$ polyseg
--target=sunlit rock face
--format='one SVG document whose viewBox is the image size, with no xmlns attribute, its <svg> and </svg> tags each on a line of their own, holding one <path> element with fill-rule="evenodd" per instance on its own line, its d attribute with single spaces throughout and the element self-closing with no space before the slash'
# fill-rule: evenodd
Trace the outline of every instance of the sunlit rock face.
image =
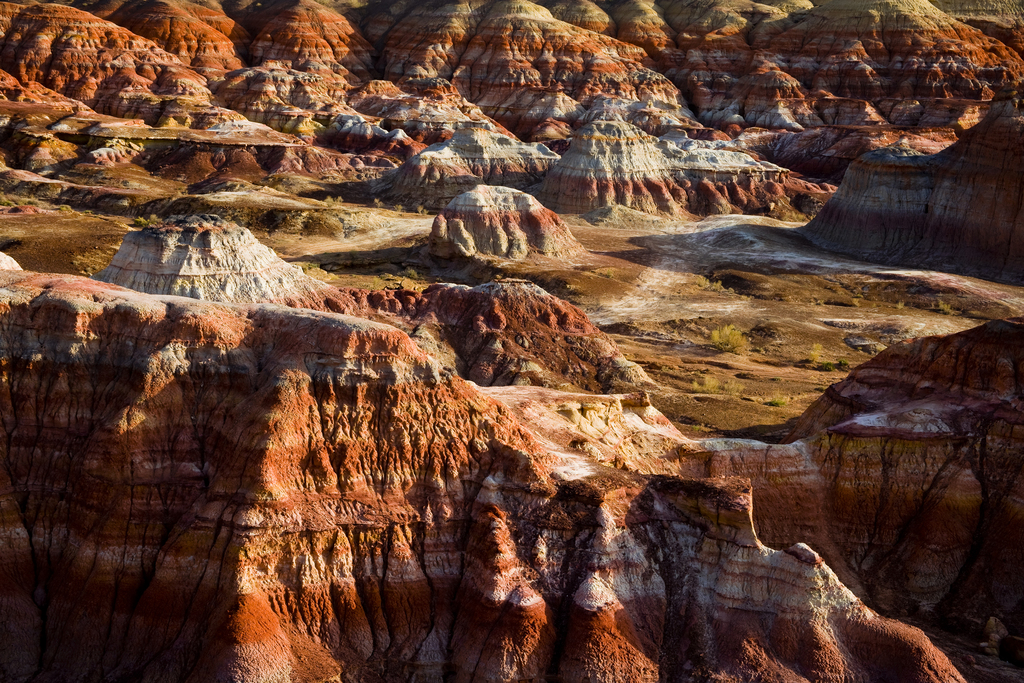
<svg viewBox="0 0 1024 683">
<path fill-rule="evenodd" d="M 802 676 L 947 682 L 963 680 L 920 631 L 875 615 L 805 546 L 777 552 L 762 545 L 753 531 L 750 486 L 743 480 L 703 481 L 625 473 L 585 455 L 548 450 L 509 409 L 438 366 L 396 328 L 346 316 L 278 306 L 225 304 L 143 294 L 81 278 L 1 271 L 0 320 L 4 537 L 0 591 L 5 642 L 0 661 L 4 680 L 23 681 L 47 675 L 80 682 L 113 672 L 133 680 L 408 680 L 410 670 L 425 678 L 514 681 L 556 673 L 565 681 L 652 681 L 689 672 L 742 678 L 768 667 L 784 679 Z"/>
<path fill-rule="evenodd" d="M 678 90 L 669 80 L 649 67 L 653 66 L 641 48 L 555 19 L 549 10 L 532 2 L 508 0 L 470 9 L 469 5 L 423 5 L 410 12 L 390 28 L 383 51 L 383 68 L 388 79 L 438 77 L 449 79 L 464 96 L 481 107 L 484 112 L 524 139 L 531 139 L 552 121 L 574 123 L 599 95 L 642 99 L 650 97 L 668 101 L 678 100 Z"/>
<path fill-rule="evenodd" d="M 826 124 L 876 125 L 887 121 L 901 126 L 929 111 L 936 99 L 952 98 L 965 108 L 1021 77 L 1024 65 L 1016 52 L 997 40 L 941 11 L 926 0 L 833 0 L 821 2 L 770 3 L 746 8 L 730 3 L 671 3 L 663 18 L 676 43 L 660 49 L 659 68 L 678 84 L 703 123 L 770 126 L 795 130 Z M 952 125 L 959 116 L 952 109 L 943 125 Z"/>
<path fill-rule="evenodd" d="M 925 155 L 906 147 L 890 147 L 869 153 L 851 165 L 836 195 L 803 233 L 820 245 L 875 261 L 939 269 L 1017 283 L 1024 281 L 1024 247 L 1020 238 L 1024 228 L 1024 211 L 1018 201 L 1024 189 L 1024 101 L 1016 90 L 1002 91 L 983 121 L 963 134 L 955 144 L 936 154 Z"/>
<path fill-rule="evenodd" d="M 335 289 L 302 273 L 299 267 L 284 262 L 269 248 L 261 244 L 247 229 L 213 215 L 175 216 L 163 222 L 126 235 L 120 248 L 109 266 L 95 275 L 94 279 L 146 293 L 182 296 L 209 301 L 225 301 L 243 303 L 274 302 L 289 305 L 322 308 L 324 297 L 330 297 Z"/>
<path fill-rule="evenodd" d="M 457 197 L 435 218 L 432 228 L 430 249 L 432 254 L 445 258 L 481 256 L 494 256 L 516 260 L 524 258 L 531 252 L 567 259 L 582 254 L 583 249 L 557 214 L 544 207 L 529 194 L 509 188 L 482 185 Z"/>
<path fill-rule="evenodd" d="M 651 381 L 640 366 L 626 359 L 613 341 L 596 327 L 582 310 L 527 281 L 506 280 L 472 287 L 448 284 L 431 285 L 421 292 L 406 290 L 373 291 L 344 288 L 342 294 L 352 297 L 355 303 L 344 311 L 392 323 L 406 329 L 418 344 L 455 372 L 481 386 L 508 385 L 530 385 L 594 391 L 633 390 L 650 385 Z"/>
<path fill-rule="evenodd" d="M 1019 318 L 989 323 L 962 333 L 941 337 L 926 337 L 894 345 L 854 370 L 846 380 L 832 386 L 799 418 L 786 446 L 735 440 L 703 442 L 704 455 L 685 456 L 682 471 L 698 471 L 715 476 L 751 476 L 758 498 L 757 528 L 762 538 L 779 545 L 801 539 L 811 544 L 849 585 L 873 605 L 891 614 L 912 614 L 969 632 L 978 631 L 992 614 L 1019 629 L 1023 627 L 1024 584 L 1017 569 L 1024 560 L 1024 536 L 1019 522 L 1024 498 L 1024 476 L 1019 455 L 1024 417 L 1020 397 L 1024 381 L 1019 373 L 1024 325 Z"/>
<path fill-rule="evenodd" d="M 0 270 L 21 270 L 21 266 L 17 262 L 17 261 L 8 255 L 0 252 Z"/>
<path fill-rule="evenodd" d="M 537 196 L 548 207 L 563 213 L 584 213 L 606 206 L 618 205 L 650 213 L 690 213 L 697 216 L 769 209 L 770 204 L 785 201 L 787 170 L 741 152 L 716 149 L 682 136 L 654 138 L 628 123 L 616 121 L 601 121 L 589 124 L 576 133 L 567 152 L 549 171 Z"/>
<path fill-rule="evenodd" d="M 187 125 L 211 124 L 239 116 L 213 106 L 205 78 L 150 41 L 116 25 L 74 8 L 49 4 L 23 6 L 4 4 L 0 11 L 0 66 L 23 83 L 37 83 L 61 94 L 77 100 L 102 113 L 131 118 L 138 117 L 151 123 L 172 121 Z"/>
</svg>

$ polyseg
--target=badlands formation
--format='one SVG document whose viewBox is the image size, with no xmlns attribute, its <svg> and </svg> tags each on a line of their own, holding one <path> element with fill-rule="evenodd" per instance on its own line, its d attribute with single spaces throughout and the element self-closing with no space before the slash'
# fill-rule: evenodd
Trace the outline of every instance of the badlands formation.
<svg viewBox="0 0 1024 683">
<path fill-rule="evenodd" d="M 1024 4 L 1011 0 L 476 0 L 470 3 L 318 0 L 75 0 L 0 3 L 0 652 L 0 682 L 589 683 L 981 683 L 1024 682 L 1024 377 L 1024 254 L 1021 250 L 1024 141 Z"/>
<path fill-rule="evenodd" d="M 523 259 L 530 251 L 561 258 L 569 258 L 584 251 L 560 217 L 528 194 L 510 188 L 481 185 L 454 198 L 434 220 L 431 235 L 431 253 L 442 258 L 482 256 L 494 256 L 511 259 Z"/>
<path fill-rule="evenodd" d="M 1017 90 L 1007 90 L 996 96 L 985 119 L 964 133 L 957 142 L 941 152 L 928 156 L 904 147 L 887 147 L 863 156 L 852 165 L 834 198 L 804 231 L 815 242 L 843 252 L 886 263 L 924 265 L 934 268 L 1019 283 L 1024 281 L 1024 247 L 1020 239 L 1024 226 L 1024 113 L 1024 100 Z"/>
</svg>

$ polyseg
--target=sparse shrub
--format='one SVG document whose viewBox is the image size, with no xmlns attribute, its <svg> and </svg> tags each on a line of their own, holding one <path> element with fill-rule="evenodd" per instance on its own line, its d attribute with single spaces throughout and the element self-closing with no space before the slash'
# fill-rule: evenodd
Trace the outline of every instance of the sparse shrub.
<svg viewBox="0 0 1024 683">
<path fill-rule="evenodd" d="M 903 310 L 905 306 L 905 302 L 901 300 L 897 302 L 896 306 L 895 306 L 897 310 Z"/>
<path fill-rule="evenodd" d="M 766 402 L 766 405 L 774 407 L 781 407 L 787 405 L 788 399 L 779 395 L 775 395 L 770 399 Z"/>
<path fill-rule="evenodd" d="M 830 372 L 835 370 L 835 364 L 829 361 L 827 361 L 821 364 L 821 370 Z"/>
<path fill-rule="evenodd" d="M 383 203 L 381 199 L 379 198 L 374 198 L 372 204 L 375 208 L 381 208 L 383 207 Z"/>
<path fill-rule="evenodd" d="M 402 204 L 398 204 L 394 205 L 393 210 L 400 213 L 404 212 L 404 208 Z"/>
<path fill-rule="evenodd" d="M 146 227 L 150 225 L 150 221 L 142 216 L 137 216 L 133 221 L 133 225 L 137 227 Z"/>
<path fill-rule="evenodd" d="M 725 382 L 722 386 L 721 393 L 731 396 L 739 396 L 743 390 L 743 385 L 742 383 L 730 380 Z"/>
<path fill-rule="evenodd" d="M 723 292 L 725 289 L 720 281 L 713 281 L 704 276 L 698 275 L 696 278 L 696 284 L 701 289 L 714 292 Z"/>
<path fill-rule="evenodd" d="M 703 378 L 701 382 L 694 380 L 692 384 L 693 391 L 699 393 L 714 394 L 719 393 L 722 387 L 720 381 L 716 378 L 712 376 L 708 376 Z"/>
<path fill-rule="evenodd" d="M 937 303 L 937 307 L 939 312 L 945 315 L 954 315 L 958 312 L 953 307 L 953 306 L 946 302 L 940 300 Z"/>
<path fill-rule="evenodd" d="M 726 352 L 737 353 L 745 347 L 747 341 L 745 336 L 731 324 L 727 324 L 712 331 L 711 336 L 711 343 L 714 348 Z"/>
<path fill-rule="evenodd" d="M 732 396 L 739 396 L 742 392 L 744 387 L 742 383 L 736 381 L 730 380 L 723 382 L 712 376 L 707 376 L 698 381 L 694 380 L 691 385 L 693 392 L 707 394 L 722 394 Z"/>
<path fill-rule="evenodd" d="M 839 369 L 845 371 L 849 370 L 851 364 L 845 359 L 839 359 L 836 364 Z"/>
<path fill-rule="evenodd" d="M 424 205 L 421 204 L 416 207 L 416 212 L 419 214 L 424 215 L 428 212 L 427 211 Z"/>
<path fill-rule="evenodd" d="M 409 267 L 404 270 L 401 274 L 405 277 L 412 279 L 417 279 L 419 276 L 418 272 L 413 268 Z"/>
<path fill-rule="evenodd" d="M 813 364 L 817 364 L 820 360 L 821 355 L 823 348 L 820 343 L 817 343 L 812 346 L 812 348 L 808 356 L 808 361 Z"/>
<path fill-rule="evenodd" d="M 73 212 L 73 208 L 68 205 L 65 204 L 60 206 L 58 210 L 63 213 L 66 213 Z"/>
</svg>

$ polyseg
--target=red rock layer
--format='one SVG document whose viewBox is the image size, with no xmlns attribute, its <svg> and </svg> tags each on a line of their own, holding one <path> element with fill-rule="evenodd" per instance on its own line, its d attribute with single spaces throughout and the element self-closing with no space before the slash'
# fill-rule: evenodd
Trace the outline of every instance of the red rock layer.
<svg viewBox="0 0 1024 683">
<path fill-rule="evenodd" d="M 146 0 L 142 2 L 125 2 L 114 8 L 107 6 L 89 9 L 96 15 L 126 28 L 138 35 L 149 39 L 203 75 L 210 77 L 226 71 L 241 68 L 251 39 L 245 29 L 221 12 L 197 4 L 167 0 Z"/>
<path fill-rule="evenodd" d="M 1019 236 L 1024 227 L 1024 209 L 1020 205 L 1024 182 L 1024 100 L 1017 91 L 1005 91 L 997 98 L 983 122 L 964 133 L 959 141 L 938 154 L 925 156 L 906 148 L 887 148 L 870 153 L 852 164 L 835 196 L 803 232 L 821 246 L 881 262 L 932 268 L 1015 282 L 1024 281 L 1024 248 Z"/>
<path fill-rule="evenodd" d="M 353 87 L 369 81 L 372 68 L 372 48 L 353 25 L 343 16 L 312 0 L 299 0 L 270 14 L 262 29 L 256 34 L 249 48 L 251 66 L 259 66 L 268 62 L 279 62 L 291 68 L 337 79 Z"/>
<path fill-rule="evenodd" d="M 1024 629 L 1024 582 L 1017 568 L 1024 562 L 1024 530 L 1019 522 L 1024 511 L 1024 466 L 1020 457 L 1024 427 L 1022 360 L 1024 320 L 995 321 L 956 335 L 923 338 L 891 346 L 832 387 L 799 418 L 786 447 L 741 443 L 714 445 L 699 471 L 712 476 L 750 476 L 758 493 L 757 525 L 762 537 L 778 544 L 803 538 L 818 550 L 844 581 L 873 606 L 889 614 L 915 614 L 974 635 L 994 614 L 1015 630 Z"/>
<path fill-rule="evenodd" d="M 770 551 L 752 533 L 750 486 L 739 480 L 708 482 L 620 474 L 605 466 L 591 474 L 567 476 L 508 411 L 459 379 L 445 376 L 397 329 L 351 318 L 271 306 L 244 307 L 142 295 L 84 280 L 1 271 L 0 372 L 3 441 L 0 502 L 5 530 L 0 588 L 5 646 L 0 652 L 0 671 L 6 681 L 53 678 L 78 682 L 106 675 L 135 680 L 394 681 L 450 675 L 456 680 L 517 681 L 555 673 L 565 681 L 652 681 L 693 671 L 704 677 L 748 677 L 767 670 L 782 681 L 799 677 L 956 683 L 963 680 L 920 631 L 874 615 L 806 548 Z"/>
<path fill-rule="evenodd" d="M 151 123 L 171 119 L 215 123 L 217 119 L 238 118 L 230 112 L 218 112 L 210 106 L 210 95 L 203 77 L 186 67 L 175 57 L 156 47 L 152 42 L 85 12 L 68 7 L 44 4 L 24 7 L 2 3 L 0 9 L 2 36 L 0 40 L 0 66 L 16 77 L 21 83 L 38 83 L 63 95 L 79 100 L 100 112 L 118 116 L 142 118 Z"/>
<path fill-rule="evenodd" d="M 526 140 L 548 127 L 552 121 L 574 122 L 598 94 L 639 99 L 654 98 L 675 102 L 678 90 L 667 80 L 648 66 L 645 53 L 636 47 L 555 19 L 547 9 L 528 1 L 502 1 L 473 11 L 468 6 L 424 7 L 409 14 L 389 32 L 381 61 L 386 75 L 392 79 L 435 77 L 450 79 L 458 90 L 487 114 Z"/>
<path fill-rule="evenodd" d="M 887 126 L 867 127 L 828 126 L 810 129 L 797 133 L 775 131 L 749 131 L 738 138 L 735 144 L 758 154 L 769 161 L 799 174 L 838 185 L 851 164 L 866 153 L 888 146 L 903 146 L 925 154 L 933 154 L 941 151 L 958 140 L 956 133 L 950 128 L 929 129 L 895 128 Z"/>
<path fill-rule="evenodd" d="M 247 119 L 268 125 L 277 130 L 303 136 L 314 136 L 322 132 L 330 121 L 340 113 L 352 113 L 351 109 L 341 103 L 347 84 L 332 77 L 286 68 L 283 63 L 270 62 L 258 67 L 237 69 L 211 80 L 210 87 L 223 105 L 244 115 Z"/>
<path fill-rule="evenodd" d="M 400 130 L 418 142 L 429 144 L 446 140 L 452 136 L 454 130 L 469 127 L 485 127 L 512 136 L 509 132 L 484 114 L 478 107 L 467 100 L 445 79 L 437 78 L 405 79 L 402 89 L 387 81 L 373 81 L 349 95 L 348 102 L 357 112 L 380 119 L 379 124 L 389 130 Z"/>
<path fill-rule="evenodd" d="M 360 290 L 342 287 L 341 294 L 352 297 L 355 304 L 343 310 L 347 313 L 384 320 L 408 330 L 423 348 L 456 370 L 458 374 L 482 386 L 522 384 L 574 387 L 592 391 L 602 391 L 648 384 L 650 380 L 639 366 L 625 359 L 613 341 L 598 329 L 580 309 L 526 281 L 501 281 L 473 287 L 443 284 L 432 285 L 422 292 L 406 290 Z"/>
<path fill-rule="evenodd" d="M 1024 63 L 1013 51 L 997 41 L 941 12 L 925 0 L 832 0 L 800 14 L 762 4 L 748 10 L 722 3 L 671 3 L 664 16 L 675 31 L 675 48 L 661 51 L 662 69 L 679 85 L 706 122 L 732 122 L 761 125 L 773 121 L 798 128 L 828 123 L 867 124 L 883 119 L 879 110 L 893 100 L 920 105 L 934 98 L 984 99 L 1024 74 Z M 837 120 L 822 108 L 845 107 L 845 113 Z"/>
</svg>

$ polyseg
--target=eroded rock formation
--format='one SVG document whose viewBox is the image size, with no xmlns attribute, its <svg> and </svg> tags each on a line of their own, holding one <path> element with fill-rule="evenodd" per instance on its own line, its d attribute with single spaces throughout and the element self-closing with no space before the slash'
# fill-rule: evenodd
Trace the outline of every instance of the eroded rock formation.
<svg viewBox="0 0 1024 683">
<path fill-rule="evenodd" d="M 380 181 L 380 191 L 413 206 L 420 204 L 442 208 L 456 196 L 472 189 L 480 184 L 496 185 L 521 189 L 537 184 L 560 157 L 539 143 L 523 143 L 503 133 L 479 127 L 458 129 L 449 140 L 432 145 L 407 161 Z"/>
<path fill-rule="evenodd" d="M 122 244 L 109 266 L 95 275 L 94 279 L 146 293 L 182 296 L 203 300 L 248 303 L 270 302 L 299 307 L 326 309 L 325 298 L 330 298 L 334 289 L 302 273 L 299 267 L 284 262 L 269 248 L 261 244 L 249 230 L 213 215 L 173 216 L 157 225 L 126 234 Z"/>
<path fill-rule="evenodd" d="M 1002 91 L 981 123 L 964 133 L 956 143 L 935 155 L 924 155 L 905 147 L 884 148 L 866 155 L 852 164 L 834 197 L 803 233 L 822 246 L 879 262 L 932 268 L 1015 282 L 1024 281 L 1024 210 L 1019 202 L 1024 190 L 1024 100 L 1017 90 Z"/>
<path fill-rule="evenodd" d="M 576 133 L 568 150 L 546 176 L 537 197 L 548 207 L 563 213 L 585 213 L 606 206 L 618 205 L 650 213 L 689 213 L 699 215 L 772 210 L 775 204 L 788 202 L 786 194 L 787 170 L 772 164 L 758 161 L 748 154 L 712 148 L 685 137 L 655 138 L 624 122 L 602 121 L 589 124 Z"/>
<path fill-rule="evenodd" d="M 857 593 L 888 614 L 914 614 L 974 634 L 995 614 L 1016 632 L 1024 628 L 1024 583 L 1017 569 L 1024 560 L 1024 531 L 1019 522 L 1024 510 L 1024 464 L 1020 457 L 1022 379 L 1019 372 L 1024 323 L 1017 319 L 990 323 L 947 337 L 928 337 L 894 345 L 854 370 L 846 380 L 833 386 L 798 420 L 787 445 L 772 446 L 739 441 L 705 442 L 706 454 L 684 458 L 683 471 L 698 471 L 709 476 L 749 476 L 753 481 L 761 514 L 754 516 L 761 536 L 778 545 L 802 539 L 811 544 Z"/>
<path fill-rule="evenodd" d="M 74 8 L 50 4 L 23 6 L 4 4 L 0 11 L 0 66 L 23 83 L 37 83 L 105 113 L 128 118 L 139 117 L 153 124 L 161 120 L 201 126 L 239 117 L 232 112 L 211 106 L 211 96 L 203 77 L 183 64 L 178 58 L 160 49 L 152 42 L 116 25 Z"/>
<path fill-rule="evenodd" d="M 409 676 L 506 681 L 556 674 L 564 680 L 647 681 L 679 675 L 748 677 L 767 668 L 781 677 L 885 679 L 943 683 L 963 680 L 920 631 L 872 614 L 806 547 L 774 552 L 759 543 L 751 525 L 751 490 L 744 480 L 698 481 L 620 473 L 584 455 L 548 452 L 503 406 L 441 370 L 398 329 L 358 319 L 278 306 L 221 304 L 142 294 L 79 278 L 0 271 L 0 374 L 3 543 L 0 588 L 5 643 L 0 662 L 5 681 L 53 676 L 75 681 L 111 675 L 138 680 L 407 680 Z"/>
<path fill-rule="evenodd" d="M 583 249 L 557 214 L 545 208 L 529 194 L 509 188 L 482 185 L 456 197 L 435 219 L 432 227 L 430 247 L 431 253 L 442 258 L 485 256 L 494 256 L 511 259 L 522 259 L 531 251 L 562 258 L 568 258 L 583 253 Z"/>
<path fill-rule="evenodd" d="M 414 341 L 451 371 L 482 385 L 528 384 L 592 390 L 633 389 L 651 383 L 641 367 L 625 359 L 612 340 L 598 330 L 581 310 L 531 284 L 515 281 L 472 287 L 436 284 L 421 292 L 405 290 L 374 291 L 352 288 L 339 289 L 304 274 L 299 267 L 286 263 L 258 241 L 249 230 L 213 215 L 175 216 L 160 224 L 127 234 L 111 264 L 93 277 L 97 280 L 152 294 L 185 296 L 208 301 L 239 303 L 273 303 L 314 310 L 348 314 L 396 325 L 411 334 Z"/>
<path fill-rule="evenodd" d="M 641 367 L 625 358 L 612 340 L 598 329 L 580 309 L 526 281 L 501 281 L 473 287 L 445 284 L 431 285 L 421 292 L 406 290 L 371 291 L 345 288 L 340 291 L 356 301 L 346 312 L 387 321 L 405 328 L 423 348 L 463 376 L 482 386 L 519 384 L 583 389 L 593 391 L 632 389 L 651 382 Z"/>
<path fill-rule="evenodd" d="M 21 267 L 14 258 L 4 253 L 0 252 L 0 270 L 21 270 Z"/>
</svg>

